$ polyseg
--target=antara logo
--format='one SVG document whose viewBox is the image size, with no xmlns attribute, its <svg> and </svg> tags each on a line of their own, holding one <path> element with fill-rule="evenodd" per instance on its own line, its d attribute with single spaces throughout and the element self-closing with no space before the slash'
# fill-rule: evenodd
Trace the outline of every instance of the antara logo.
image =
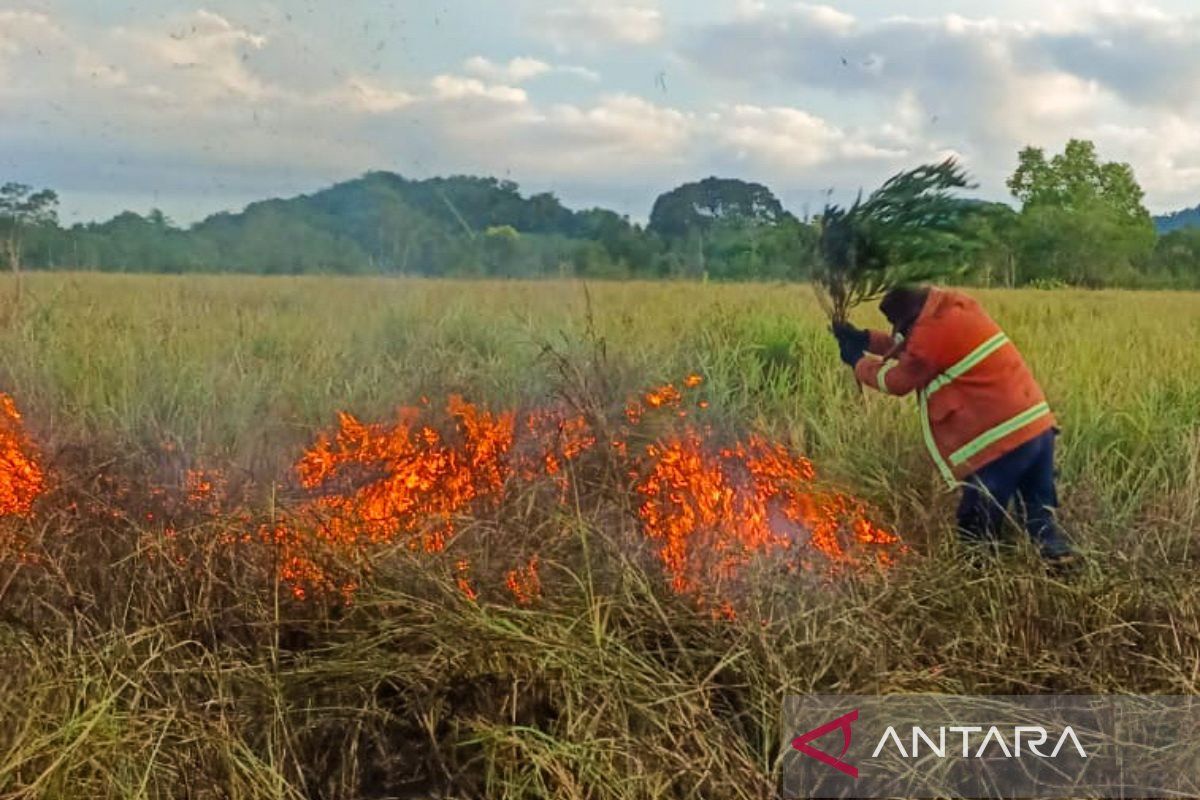
<svg viewBox="0 0 1200 800">
<path fill-rule="evenodd" d="M 858 719 L 859 710 L 855 709 L 799 736 L 792 740 L 792 748 L 854 778 L 858 777 L 859 773 L 856 767 L 842 760 L 851 745 L 852 723 Z M 843 746 L 837 758 L 807 744 L 829 733 L 836 729 L 841 729 L 843 734 Z"/>
<path fill-rule="evenodd" d="M 916 758 L 921 754 L 922 744 L 936 758 L 957 757 L 960 751 L 963 758 L 981 758 L 986 754 L 993 757 L 1001 753 L 1006 758 L 1021 758 L 1023 750 L 1040 758 L 1056 758 L 1067 744 L 1082 758 L 1089 757 L 1073 729 L 1069 724 L 1061 731 L 1050 753 L 1042 752 L 1050 739 L 1050 732 L 1044 726 L 1014 726 L 1009 737 L 997 726 L 988 727 L 965 725 L 937 727 L 937 735 L 933 736 L 920 726 L 912 726 L 905 738 L 912 744 L 908 749 L 894 725 L 887 727 L 871 755 L 872 760 L 880 756 L 890 744 L 902 758 Z M 859 719 L 859 710 L 855 709 L 795 738 L 791 742 L 793 749 L 853 778 L 859 778 L 859 768 L 843 759 L 851 746 L 853 723 Z M 842 748 L 836 757 L 809 744 L 835 730 L 842 731 Z M 961 751 L 949 747 L 948 734 L 950 738 L 961 737 Z M 978 741 L 978 746 L 973 748 L 972 743 Z"/>
<path fill-rule="evenodd" d="M 1022 756 L 1022 744 L 1033 755 L 1043 758 L 1057 758 L 1064 745 L 1069 742 L 1082 759 L 1088 756 L 1072 727 L 1068 725 L 1063 729 L 1049 754 L 1040 750 L 1049 740 L 1050 732 L 1043 726 L 1014 726 L 1011 736 L 1006 737 L 998 726 L 939 726 L 937 738 L 931 737 L 922 727 L 912 726 L 910 733 L 911 748 L 907 751 L 894 726 L 888 726 L 870 757 L 878 758 L 890 741 L 902 758 L 918 758 L 922 741 L 930 753 L 937 758 L 953 757 L 957 752 L 948 748 L 947 733 L 954 737 L 961 736 L 961 758 L 981 758 L 986 754 L 996 756 L 996 749 L 1006 758 L 1018 758 Z M 979 744 L 973 751 L 971 746 L 974 736 L 980 735 Z"/>
</svg>

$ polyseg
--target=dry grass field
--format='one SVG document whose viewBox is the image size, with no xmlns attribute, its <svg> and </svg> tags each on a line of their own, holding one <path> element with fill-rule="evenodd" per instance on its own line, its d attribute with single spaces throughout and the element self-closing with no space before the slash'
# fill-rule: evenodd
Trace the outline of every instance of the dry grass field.
<svg viewBox="0 0 1200 800">
<path fill-rule="evenodd" d="M 776 789 L 780 698 L 792 692 L 1200 692 L 1200 294 L 972 289 L 1030 360 L 1059 417 L 1062 522 L 1088 560 L 1069 580 L 1049 576 L 1023 547 L 981 571 L 961 563 L 950 526 L 954 503 L 924 453 L 913 403 L 855 389 L 808 286 L 766 284 L 483 282 L 316 278 L 150 277 L 48 274 L 27 277 L 23 300 L 0 332 L 0 386 L 23 416 L 5 441 L 33 455 L 45 479 L 31 506 L 0 517 L 0 797 L 348 798 L 353 797 L 770 798 Z M 658 468 L 680 453 L 715 468 L 711 448 L 787 491 L 767 501 L 840 509 L 833 535 L 856 547 L 853 520 L 902 540 L 884 556 L 743 558 L 734 569 L 700 564 L 680 580 L 646 521 Z M 403 451 L 404 463 L 420 463 L 420 504 L 375 513 L 312 498 L 319 480 L 337 481 L 343 498 L 381 484 Z M 740 547 L 757 535 L 741 502 L 697 512 L 712 529 L 729 524 Z M 537 449 L 526 476 L 522 450 L 546 418 L 556 425 L 553 456 Z M 430 427 L 409 441 L 390 428 L 346 423 L 395 423 L 401 406 Z M 669 384 L 684 397 L 658 405 L 648 394 Z M 879 323 L 874 309 L 860 309 L 856 322 Z M 509 419 L 518 432 L 493 445 Z M 673 487 L 702 496 L 708 483 Z M 703 432 L 690 451 L 683 430 Z"/>
</svg>

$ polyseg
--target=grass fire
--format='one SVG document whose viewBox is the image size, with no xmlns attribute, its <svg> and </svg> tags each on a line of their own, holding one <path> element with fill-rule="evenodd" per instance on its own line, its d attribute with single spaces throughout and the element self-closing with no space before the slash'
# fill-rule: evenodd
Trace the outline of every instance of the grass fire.
<svg viewBox="0 0 1200 800">
<path fill-rule="evenodd" d="M 12 398 L 7 394 L 0 393 L 0 517 L 15 515 L 26 516 L 31 512 L 34 500 L 45 490 L 45 476 L 35 449 L 23 425 L 21 416 Z"/>
<path fill-rule="evenodd" d="M 625 424 L 617 426 L 601 448 L 592 422 L 564 408 L 542 407 L 523 412 L 492 412 L 452 395 L 439 426 L 430 404 L 402 409 L 395 423 L 368 425 L 343 412 L 336 432 L 322 434 L 295 466 L 301 485 L 314 495 L 269 532 L 284 550 L 282 577 L 298 597 L 335 588 L 335 579 L 313 561 L 315 553 L 342 551 L 341 563 L 369 561 L 368 553 L 398 543 L 413 550 L 438 554 L 455 538 L 457 519 L 495 514 L 510 498 L 539 492 L 543 500 L 565 504 L 587 488 L 590 455 L 605 460 L 628 481 L 611 490 L 640 498 L 636 512 L 642 535 L 656 543 L 657 554 L 674 590 L 733 613 L 730 598 L 720 596 L 720 584 L 734 582 L 741 568 L 757 556 L 772 559 L 791 570 L 848 567 L 863 561 L 884 566 L 894 559 L 898 537 L 869 521 L 863 504 L 842 493 L 816 489 L 814 464 L 757 434 L 725 446 L 701 418 L 705 400 L 686 403 L 685 394 L 702 386 L 703 378 L 693 373 L 680 382 L 657 387 L 625 405 Z M 505 581 L 517 600 L 528 605 L 538 587 L 536 551 L 524 566 L 508 571 Z M 660 417 L 657 437 L 642 446 L 629 445 Z M 346 597 L 360 582 L 356 577 L 338 589 Z M 455 569 L 469 572 L 469 561 L 458 561 Z"/>
<path fill-rule="evenodd" d="M 1160 734 L 1200 688 L 1200 211 L 1200 16 L 1183 0 L 1142 3 L 810 3 L 805 0 L 522 0 L 515 2 L 109 2 L 0 0 L 0 800 L 773 800 L 822 794 L 800 764 L 867 795 L 955 794 L 929 759 L 901 758 L 907 790 L 880 787 L 866 699 L 932 698 L 934 727 L 1021 705 L 1048 731 L 1105 694 L 1144 703 Z M 1115 740 L 1088 732 L 1086 762 L 1039 759 L 1059 779 L 1091 779 Z M 1199 746 L 1141 749 L 1159 773 L 1190 776 Z"/>
<path fill-rule="evenodd" d="M 1071 579 L 1053 576 L 1013 529 L 1014 549 L 997 568 L 976 568 L 962 559 L 952 526 L 954 500 L 921 447 L 921 420 L 903 404 L 856 391 L 846 377 L 822 307 L 807 287 L 550 283 L 32 276 L 20 320 L 0 336 L 0 747 L 0 793 L 16 796 L 549 797 L 774 796 L 778 698 L 794 692 L 1195 693 L 1200 596 L 1195 589 L 1200 461 L 1195 388 L 1183 377 L 1200 369 L 1199 355 L 1178 332 L 1200 320 L 1194 296 L 982 290 L 977 293 L 1037 370 L 1062 426 L 1063 525 L 1090 558 Z M 1101 382 L 1079 365 L 1100 362 L 1139 381 Z M 1108 313 L 1108 335 L 1099 338 L 1070 323 Z"/>
<path fill-rule="evenodd" d="M 664 384 L 625 404 L 624 419 L 602 449 L 591 422 L 561 405 L 495 413 L 452 394 L 441 413 L 428 402 L 400 409 L 391 424 L 367 424 L 342 411 L 335 431 L 321 433 L 294 465 L 295 480 L 302 491 L 294 505 L 277 505 L 273 520 L 255 533 L 225 529 L 220 538 L 230 544 L 263 543 L 275 547 L 278 579 L 296 599 L 339 597 L 347 603 L 369 577 L 370 563 L 395 545 L 420 553 L 438 554 L 453 543 L 462 520 L 492 517 L 515 495 L 563 505 L 586 488 L 588 465 L 575 466 L 592 454 L 606 459 L 627 480 L 612 490 L 638 498 L 636 513 L 642 535 L 655 544 L 657 557 L 672 589 L 726 616 L 734 615 L 734 593 L 741 570 L 755 559 L 773 562 L 788 573 L 801 569 L 829 574 L 858 564 L 889 565 L 899 551 L 898 537 L 868 520 L 864 503 L 839 492 L 817 488 L 813 462 L 755 433 L 725 445 L 701 416 L 707 401 L 686 398 L 703 384 L 703 377 L 692 373 L 679 384 Z M 0 515 L 30 516 L 46 481 L 12 398 L 2 396 L 4 425 L 0 432 Z M 186 470 L 183 508 L 237 527 L 249 518 L 226 507 L 227 477 L 212 468 Z M 505 572 L 505 585 L 516 603 L 527 606 L 542 595 L 537 551 Z M 123 507 L 130 495 L 117 493 L 107 498 L 113 514 L 159 519 L 169 540 L 180 525 L 167 506 L 151 511 Z M 471 561 L 460 557 L 454 565 L 463 594 L 473 601 L 480 595 L 469 579 Z M 667 423 L 648 443 L 631 447 L 629 443 L 660 417 Z"/>
</svg>

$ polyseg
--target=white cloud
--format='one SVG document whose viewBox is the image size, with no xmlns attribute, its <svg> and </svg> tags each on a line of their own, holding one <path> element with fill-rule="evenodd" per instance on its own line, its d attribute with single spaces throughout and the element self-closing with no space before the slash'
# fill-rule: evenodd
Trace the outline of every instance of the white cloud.
<svg viewBox="0 0 1200 800">
<path fill-rule="evenodd" d="M 617 92 L 590 102 L 538 104 L 517 84 L 554 71 L 594 80 L 591 70 L 521 57 L 499 64 L 478 56 L 463 65 L 470 74 L 441 74 L 402 86 L 373 75 L 314 68 L 291 70 L 285 60 L 271 74 L 261 69 L 263 55 L 281 57 L 299 48 L 278 34 L 253 31 L 207 11 L 175 17 L 165 23 L 86 31 L 66 31 L 44 15 L 2 13 L 0 70 L 19 69 L 19 79 L 0 86 L 0 103 L 18 91 L 56 108 L 55 121 L 66 139 L 101 150 L 134 152 L 149 160 L 169 152 L 173 160 L 207 164 L 214 175 L 226 170 L 283 170 L 342 177 L 369 169 L 393 166 L 396 153 L 420 159 L 429 172 L 501 172 L 514 167 L 535 178 L 618 176 L 622 167 L 675 163 L 685 151 L 691 123 L 686 114 Z M 53 73 L 17 55 L 38 48 L 55 50 Z M 36 132 L 9 128 L 0 140 L 30 142 Z M 112 155 L 95 160 L 112 163 Z"/>
<path fill-rule="evenodd" d="M 313 42 L 287 26 L 201 11 L 109 27 L 31 11 L 0 11 L 0 109 L 10 111 L 0 132 L 0 152 L 24 169 L 38 153 L 45 163 L 105 164 L 106 173 L 79 170 L 79 180 L 119 183 L 121 159 L 143 162 L 146 183 L 170 192 L 169 181 L 235 174 L 249 187 L 262 174 L 310 175 L 314 184 L 380 167 L 415 173 L 481 172 L 577 190 L 594 201 L 600 185 L 638 207 L 674 182 L 713 173 L 759 180 L 795 198 L 831 185 L 851 191 L 920 161 L 957 151 L 996 197 L 1021 145 L 1033 144 L 1057 150 L 1070 135 L 1093 138 L 1105 158 L 1131 161 L 1155 208 L 1196 203 L 1200 189 L 1200 20 L 1129 4 L 1051 14 L 1036 22 L 960 16 L 856 18 L 831 5 L 766 3 L 748 0 L 727 4 L 725 22 L 670 30 L 658 4 L 631 0 L 610 3 L 558 0 L 525 26 L 564 48 L 588 48 L 587 58 L 536 58 L 536 42 L 514 40 L 505 59 L 458 53 L 442 75 L 414 64 L 382 70 L 307 48 Z M 632 46 L 650 44 L 671 64 L 673 94 L 635 95 L 620 64 Z"/>
<path fill-rule="evenodd" d="M 545 140 L 557 146 L 556 151 L 545 155 L 562 168 L 609 172 L 638 164 L 652 166 L 666 162 L 674 163 L 684 156 L 695 127 L 693 118 L 684 112 L 656 105 L 640 97 L 620 94 L 603 98 L 599 103 L 589 107 L 563 105 L 555 106 L 545 118 Z"/>
<path fill-rule="evenodd" d="M 589 82 L 596 83 L 600 82 L 601 78 L 600 73 L 589 68 L 578 66 L 565 66 L 557 68 L 557 71 L 574 76 Z"/>
<path fill-rule="evenodd" d="M 541 60 L 529 57 L 516 57 L 503 64 L 496 63 L 482 56 L 473 56 L 464 62 L 463 69 L 471 74 L 494 83 L 520 84 L 541 76 L 552 73 L 568 74 L 592 82 L 597 82 L 600 78 L 598 73 L 590 69 L 578 66 L 553 65 Z"/>
<path fill-rule="evenodd" d="M 868 25 L 825 6 L 797 5 L 783 13 L 769 13 L 709 27 L 686 50 L 695 66 L 745 84 L 765 82 L 873 96 L 890 101 L 905 91 L 929 114 L 943 116 L 970 114 L 976 106 L 987 112 L 1009 90 L 1008 79 L 1014 68 L 1011 39 L 1019 34 L 1015 27 L 1007 31 L 991 20 L 970 20 L 952 15 L 941 19 L 891 18 Z"/>
<path fill-rule="evenodd" d="M 579 0 L 575 4 L 548 9 L 537 16 L 535 25 L 555 44 L 564 49 L 570 46 L 594 47 L 599 44 L 647 45 L 661 41 L 665 32 L 664 15 L 655 4 L 647 2 L 608 2 L 604 0 Z"/>
<path fill-rule="evenodd" d="M 1194 196 L 1200 189 L 1200 177 L 1183 163 L 1200 156 L 1200 139 L 1184 134 L 1200 126 L 1200 16 L 1169 14 L 1150 6 L 1115 5 L 1055 16 L 1051 23 L 972 18 L 954 14 L 938 17 L 895 16 L 865 21 L 825 6 L 799 4 L 782 11 L 749 11 L 700 30 L 684 48 L 692 66 L 751 92 L 764 85 L 842 99 L 873 109 L 885 122 L 867 144 L 891 151 L 893 143 L 915 150 L 951 149 L 966 154 L 987 185 L 999 190 L 1019 147 L 1030 143 L 1057 149 L 1071 136 L 1093 136 L 1104 157 L 1130 160 L 1154 198 Z M 759 125 L 738 127 L 736 135 L 801 165 L 819 156 L 832 131 L 803 117 L 759 111 Z M 1131 119 L 1153 132 L 1149 135 L 1125 133 Z M 1144 144 L 1158 136 L 1157 148 Z M 1161 151 L 1171 153 L 1168 167 Z"/>
<path fill-rule="evenodd" d="M 765 0 L 735 0 L 734 8 L 737 16 L 744 17 L 750 17 L 755 16 L 765 11 L 767 7 Z"/>
<path fill-rule="evenodd" d="M 524 104 L 528 98 L 527 92 L 519 88 L 501 85 L 489 85 L 477 79 L 446 74 L 435 77 L 431 84 L 435 96 L 442 99 L 456 100 L 467 98 L 482 98 L 508 104 Z"/>
<path fill-rule="evenodd" d="M 355 127 L 365 120 L 402 109 L 415 100 L 410 92 L 377 79 L 358 75 L 330 77 L 319 83 L 299 77 L 291 81 L 267 78 L 256 69 L 256 60 L 275 45 L 271 36 L 246 29 L 217 14 L 202 11 L 173 17 L 152 25 L 77 29 L 43 15 L 0 13 L 0 108 L 17 103 L 27 112 L 0 131 L 0 150 L 35 150 L 43 139 L 56 161 L 73 160 L 107 165 L 93 175 L 75 175 L 80 183 L 113 178 L 121 164 L 162 159 L 161 180 L 170 180 L 181 163 L 197 164 L 193 183 L 208 170 L 215 175 L 229 169 L 244 177 L 256 171 L 340 176 L 381 155 L 382 147 L 355 136 Z M 300 51 L 286 42 L 283 53 Z"/>
<path fill-rule="evenodd" d="M 1200 80 L 1200 14 L 1172 16 L 1152 7 L 1132 4 L 1101 9 L 1078 20 L 1074 26 L 1039 32 L 1030 38 L 1021 51 L 1021 57 L 1032 57 L 1085 80 L 1093 80 L 1136 107 L 1174 108 L 1185 107 L 1195 111 L 1200 105 L 1196 87 Z"/>
<path fill-rule="evenodd" d="M 677 110 L 658 106 L 642 98 L 620 94 L 603 97 L 593 104 L 559 104 L 542 107 L 528 97 L 500 96 L 482 86 L 472 86 L 471 91 L 447 91 L 449 76 L 441 76 L 433 93 L 410 111 L 437 140 L 438 157 L 452 165 L 448 169 L 460 172 L 464 165 L 494 173 L 517 169 L 525 177 L 541 180 L 622 177 L 622 171 L 633 168 L 656 171 L 673 167 L 686 158 L 695 126 L 694 117 Z"/>
<path fill-rule="evenodd" d="M 267 44 L 268 38 L 236 26 L 220 15 L 201 10 L 181 20 L 176 30 L 166 33 L 138 28 L 119 28 L 114 35 L 114 44 L 127 60 L 133 61 L 130 71 L 137 70 L 148 85 L 170 84 L 177 94 L 190 93 L 194 99 L 235 95 L 251 100 L 262 100 L 272 89 L 250 70 L 246 62 L 250 52 L 263 48 Z"/>
<path fill-rule="evenodd" d="M 72 81 L 84 80 L 106 88 L 122 84 L 128 79 L 124 71 L 107 63 L 79 45 L 57 21 L 48 14 L 25 10 L 8 11 L 0 10 L 0 78 L 7 78 L 0 85 L 0 92 L 18 93 L 27 90 L 38 90 L 45 86 L 63 87 Z"/>
<path fill-rule="evenodd" d="M 347 80 L 344 90 L 340 94 L 351 108 L 373 114 L 382 114 L 396 111 L 415 102 L 417 97 L 407 92 L 383 86 L 366 77 L 353 77 Z"/>
<path fill-rule="evenodd" d="M 811 5 L 802 3 L 796 6 L 796 10 L 807 18 L 810 23 L 817 27 L 830 31 L 844 33 L 854 29 L 857 20 L 853 16 L 826 5 Z"/>
<path fill-rule="evenodd" d="M 497 64 L 481 56 L 475 56 L 464 62 L 464 70 L 492 82 L 521 83 L 549 72 L 553 69 L 551 65 L 541 60 L 527 57 L 519 57 L 511 59 L 507 64 Z"/>
<path fill-rule="evenodd" d="M 871 142 L 861 135 L 848 132 L 813 114 L 796 108 L 780 107 L 765 108 L 753 105 L 741 104 L 717 115 L 714 120 L 717 137 L 734 149 L 739 159 L 754 161 L 782 172 L 796 173 L 835 160 L 883 159 L 893 160 L 907 155 L 903 149 L 887 149 Z"/>
</svg>

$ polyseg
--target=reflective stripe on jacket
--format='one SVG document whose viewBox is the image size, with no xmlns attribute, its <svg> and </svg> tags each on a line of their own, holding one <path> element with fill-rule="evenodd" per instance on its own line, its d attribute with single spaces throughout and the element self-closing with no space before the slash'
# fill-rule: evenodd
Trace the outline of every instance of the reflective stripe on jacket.
<svg viewBox="0 0 1200 800">
<path fill-rule="evenodd" d="M 957 291 L 932 289 L 923 310 L 902 344 L 883 332 L 870 331 L 869 351 L 875 356 L 866 356 L 855 365 L 856 378 L 864 384 L 887 394 L 904 395 L 916 390 L 925 442 L 939 470 L 949 483 L 955 483 L 1056 425 L 1043 393 L 1018 350 L 975 300 Z"/>
</svg>

